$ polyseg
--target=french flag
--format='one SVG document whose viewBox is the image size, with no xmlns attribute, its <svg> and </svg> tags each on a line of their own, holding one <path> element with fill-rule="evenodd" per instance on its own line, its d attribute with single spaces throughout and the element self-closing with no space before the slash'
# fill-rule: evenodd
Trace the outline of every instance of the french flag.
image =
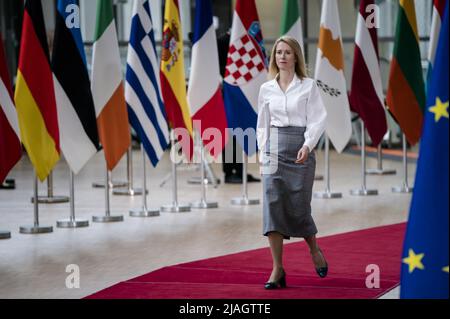
<svg viewBox="0 0 450 319">
<path fill-rule="evenodd" d="M 188 99 L 191 111 L 191 116 L 194 123 L 194 129 L 198 130 L 207 149 L 213 157 L 217 158 L 222 152 L 228 141 L 227 121 L 223 99 L 220 85 L 221 81 L 217 40 L 213 24 L 213 20 L 211 0 L 196 0 L 195 25 L 193 40 L 192 61 L 188 95 Z M 212 139 L 213 143 L 208 144 Z"/>
<path fill-rule="evenodd" d="M 239 128 L 245 131 L 249 129 L 256 131 L 259 91 L 262 84 L 267 81 L 267 62 L 259 18 L 254 0 L 237 0 L 233 21 L 227 65 L 223 87 L 224 93 L 224 99 L 229 127 L 233 129 L 238 142 L 250 157 L 257 152 L 256 143 L 256 138 L 248 143 L 245 143 L 244 135 L 237 134 Z"/>
</svg>

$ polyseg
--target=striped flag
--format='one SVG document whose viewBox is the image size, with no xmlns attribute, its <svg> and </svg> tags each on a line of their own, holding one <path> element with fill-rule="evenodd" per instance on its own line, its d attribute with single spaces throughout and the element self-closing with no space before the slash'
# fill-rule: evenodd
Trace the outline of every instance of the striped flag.
<svg viewBox="0 0 450 319">
<path fill-rule="evenodd" d="M 138 135 L 144 146 L 145 150 L 155 168 L 168 146 L 169 142 L 169 129 L 167 124 L 166 115 L 162 98 L 159 75 L 159 65 L 157 57 L 154 34 L 153 24 L 148 0 L 135 0 L 133 9 L 130 39 L 128 50 L 125 93 L 130 123 Z"/>
<path fill-rule="evenodd" d="M 95 40 L 93 49 L 92 76 L 92 90 L 96 112 L 99 135 L 102 146 L 103 146 L 108 170 L 112 171 L 127 151 L 131 143 L 131 135 L 128 123 L 128 117 L 124 93 L 123 78 L 119 49 L 113 12 L 112 0 L 97 0 L 97 21 L 95 35 Z"/>
<path fill-rule="evenodd" d="M 48 46 L 41 2 L 40 0 L 27 0 L 25 4 L 18 70 L 15 94 L 15 99 L 22 141 L 39 178 L 43 182 L 60 159 L 60 146 L 58 120 L 52 72 L 50 65 Z"/>
<path fill-rule="evenodd" d="M 396 37 L 393 56 L 391 64 L 387 97 L 387 104 L 390 112 L 398 123 L 410 144 L 415 145 L 420 139 L 422 128 L 426 101 L 424 80 L 422 71 L 421 56 L 419 45 L 419 38 L 416 17 L 414 0 L 400 0 L 396 33 Z"/>
<path fill-rule="evenodd" d="M 282 19 L 281 34 L 290 36 L 296 39 L 299 43 L 302 49 L 303 55 L 304 53 L 303 31 L 302 22 L 298 1 L 299 0 L 284 0 L 283 15 Z"/>
<path fill-rule="evenodd" d="M 180 142 L 183 152 L 189 160 L 192 160 L 193 152 L 193 142 L 192 138 L 193 134 L 192 121 L 188 104 L 187 98 L 185 74 L 184 53 L 182 25 L 180 19 L 179 4 L 178 0 L 165 0 L 165 8 L 163 34 L 163 44 L 161 67 L 160 72 L 162 92 L 166 109 L 167 116 L 172 129 L 177 129 L 178 134 L 181 128 L 185 133 Z"/>
<path fill-rule="evenodd" d="M 77 175 L 91 157 L 100 149 L 95 110 L 86 63 L 84 48 L 79 28 L 68 28 L 66 20 L 70 11 L 65 9 L 72 5 L 78 5 L 78 0 L 58 0 L 56 24 L 52 58 L 52 63 L 58 119 L 60 131 L 61 147 L 66 160 L 72 171 Z"/>
<path fill-rule="evenodd" d="M 196 4 L 194 37 L 193 38 L 192 61 L 191 71 L 188 96 L 193 121 L 201 121 L 201 128 L 199 132 L 206 147 L 214 157 L 219 156 L 228 142 L 228 135 L 226 114 L 221 89 L 221 79 L 219 63 L 219 58 L 216 35 L 213 23 L 212 9 L 211 0 L 197 0 Z M 221 134 L 221 144 L 217 146 L 217 142 L 207 145 L 210 138 L 208 131 L 212 133 L 211 129 L 217 129 Z"/>
<path fill-rule="evenodd" d="M 21 148 L 19 127 L 16 109 L 13 102 L 13 95 L 6 60 L 3 44 L 3 39 L 0 32 L 0 137 L 0 185 L 3 183 L 9 172 L 21 158 Z"/>
<path fill-rule="evenodd" d="M 352 81 L 352 85 L 350 97 L 351 106 L 354 111 L 359 114 L 366 126 L 374 146 L 378 146 L 382 141 L 388 129 L 386 115 L 384 107 L 384 98 L 379 59 L 378 46 L 378 38 L 375 24 L 369 28 L 366 23 L 370 18 L 370 13 L 365 10 L 370 5 L 374 5 L 374 0 L 362 0 L 360 4 L 360 11 L 358 17 Z"/>
<path fill-rule="evenodd" d="M 224 93 L 224 100 L 226 108 L 229 127 L 234 129 L 234 133 L 238 142 L 249 156 L 255 154 L 257 150 L 256 143 L 245 143 L 245 136 L 236 133 L 240 129 L 244 131 L 251 129 L 256 130 L 259 92 L 261 85 L 267 81 L 267 64 L 263 38 L 261 27 L 256 7 L 255 0 L 237 0 L 233 20 L 227 64 L 223 87 Z"/>
<path fill-rule="evenodd" d="M 343 151 L 350 140 L 352 133 L 351 115 L 344 72 L 344 57 L 339 14 L 336 0 L 324 0 L 322 4 L 321 23 L 315 75 L 320 92 L 328 114 L 326 133 L 336 149 L 339 153 Z"/>
<path fill-rule="evenodd" d="M 432 23 L 430 35 L 430 42 L 429 47 L 428 60 L 429 64 L 427 76 L 427 87 L 429 87 L 433 70 L 437 47 L 440 33 L 443 16 L 447 0 L 433 0 L 433 4 Z"/>
</svg>

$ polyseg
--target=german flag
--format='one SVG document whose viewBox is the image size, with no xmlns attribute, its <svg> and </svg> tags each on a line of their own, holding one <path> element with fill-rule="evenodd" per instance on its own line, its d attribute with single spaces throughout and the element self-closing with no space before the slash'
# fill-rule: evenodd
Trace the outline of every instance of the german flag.
<svg viewBox="0 0 450 319">
<path fill-rule="evenodd" d="M 60 148 L 58 123 L 52 71 L 50 66 L 49 53 L 41 2 L 40 0 L 26 0 L 25 5 L 19 61 L 15 95 L 15 99 L 22 141 L 25 147 L 39 179 L 44 181 L 60 158 Z"/>
<path fill-rule="evenodd" d="M 401 128 L 410 144 L 414 145 L 419 141 L 421 136 L 424 117 L 424 111 L 426 102 L 424 81 L 422 69 L 420 48 L 414 0 L 400 0 L 399 12 L 398 15 L 394 53 L 392 60 L 389 81 L 387 97 L 387 102 L 389 110 Z"/>
</svg>

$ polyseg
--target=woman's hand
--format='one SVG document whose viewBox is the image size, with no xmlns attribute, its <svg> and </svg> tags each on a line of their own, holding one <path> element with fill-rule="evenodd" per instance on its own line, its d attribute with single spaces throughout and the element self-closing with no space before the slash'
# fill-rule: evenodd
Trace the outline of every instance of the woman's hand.
<svg viewBox="0 0 450 319">
<path fill-rule="evenodd" d="M 305 145 L 305 146 L 302 147 L 298 153 L 297 158 L 296 164 L 304 164 L 308 159 L 310 152 L 309 147 Z"/>
</svg>

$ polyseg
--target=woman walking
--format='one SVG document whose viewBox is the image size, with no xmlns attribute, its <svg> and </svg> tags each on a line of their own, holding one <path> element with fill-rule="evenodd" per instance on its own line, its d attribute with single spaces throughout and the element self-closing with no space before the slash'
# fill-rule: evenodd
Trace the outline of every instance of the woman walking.
<svg viewBox="0 0 450 319">
<path fill-rule="evenodd" d="M 322 278 L 327 277 L 328 265 L 316 239 L 317 229 L 311 214 L 311 203 L 316 164 L 314 149 L 325 130 L 327 114 L 320 96 L 319 90 L 314 80 L 307 77 L 307 73 L 302 51 L 298 42 L 292 37 L 284 36 L 276 41 L 270 59 L 269 72 L 272 80 L 263 84 L 260 90 L 257 131 L 257 136 L 262 166 L 264 201 L 263 205 L 264 227 L 264 236 L 268 237 L 273 260 L 273 270 L 269 280 L 265 285 L 265 289 L 286 288 L 286 274 L 283 267 L 283 241 L 292 237 L 305 239 L 309 247 L 313 263 L 318 274 Z"/>
</svg>

